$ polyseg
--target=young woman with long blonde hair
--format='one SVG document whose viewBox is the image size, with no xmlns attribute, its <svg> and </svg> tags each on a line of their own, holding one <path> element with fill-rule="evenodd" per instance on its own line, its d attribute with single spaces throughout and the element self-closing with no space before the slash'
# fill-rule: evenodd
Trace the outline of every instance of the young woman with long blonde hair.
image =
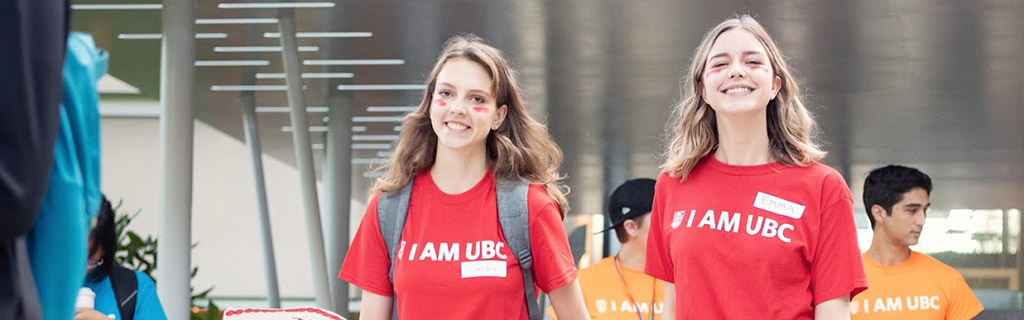
<svg viewBox="0 0 1024 320">
<path fill-rule="evenodd" d="M 857 243 L 851 194 L 840 173 L 818 162 L 824 155 L 811 138 L 815 122 L 801 101 L 799 89 L 785 60 L 770 36 L 756 20 L 746 15 L 724 21 L 709 31 L 697 49 L 684 85 L 684 98 L 676 107 L 668 127 L 671 139 L 655 190 L 645 272 L 665 281 L 666 318 L 693 319 L 849 319 L 849 300 L 867 286 Z"/>
<path fill-rule="evenodd" d="M 500 52 L 473 35 L 460 35 L 449 40 L 431 72 L 423 98 L 418 108 L 405 117 L 397 146 L 384 175 L 374 186 L 374 192 L 341 271 L 339 277 L 363 289 L 361 319 L 389 319 L 394 306 L 399 318 L 470 319 L 528 319 L 528 314 L 519 262 L 504 240 L 497 213 L 496 186 L 501 181 L 528 181 L 529 237 L 533 260 L 533 281 L 539 289 L 547 293 L 559 319 L 587 319 L 562 219 L 567 209 L 565 193 L 558 170 L 563 155 L 544 127 L 530 116 L 522 100 L 516 76 Z M 394 266 L 393 283 L 389 279 L 390 258 L 382 238 L 377 211 L 379 195 L 397 192 L 411 182 L 412 187 L 407 216 Z"/>
</svg>

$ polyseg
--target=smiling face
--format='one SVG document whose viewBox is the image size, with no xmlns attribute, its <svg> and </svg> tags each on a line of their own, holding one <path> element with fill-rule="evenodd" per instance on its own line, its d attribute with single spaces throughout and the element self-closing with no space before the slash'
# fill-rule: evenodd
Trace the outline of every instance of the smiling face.
<svg viewBox="0 0 1024 320">
<path fill-rule="evenodd" d="M 755 112 L 764 113 L 768 102 L 776 96 L 781 86 L 781 78 L 776 76 L 764 47 L 754 34 L 741 28 L 734 28 L 720 34 L 711 47 L 701 80 L 703 87 L 701 96 L 719 115 L 744 114 Z"/>
<path fill-rule="evenodd" d="M 485 153 L 486 140 L 489 133 L 500 125 L 506 115 L 507 107 L 503 105 L 498 107 L 492 89 L 492 78 L 482 65 L 464 58 L 455 58 L 446 62 L 438 73 L 430 108 L 431 125 L 438 138 L 438 152 L 453 151 L 468 151 Z"/>
</svg>

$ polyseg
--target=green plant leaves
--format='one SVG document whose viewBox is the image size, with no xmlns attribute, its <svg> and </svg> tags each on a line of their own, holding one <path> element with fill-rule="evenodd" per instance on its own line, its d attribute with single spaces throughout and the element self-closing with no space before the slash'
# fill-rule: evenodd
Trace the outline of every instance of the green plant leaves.
<svg viewBox="0 0 1024 320">
<path fill-rule="evenodd" d="M 143 272 L 155 281 L 153 274 L 156 270 L 157 264 L 157 252 L 158 240 L 152 236 L 142 237 L 128 228 L 130 224 L 141 212 L 141 208 L 130 215 L 120 212 L 124 200 L 120 200 L 113 208 L 115 215 L 115 236 L 118 244 L 115 253 L 115 263 Z M 193 314 L 193 320 L 219 319 L 220 309 L 207 297 L 214 288 L 214 285 L 196 294 L 194 286 L 190 288 L 192 306 L 196 306 L 196 300 L 203 299 L 208 299 L 208 309 L 205 315 L 198 318 Z M 194 279 L 198 272 L 198 266 L 193 266 L 189 277 Z M 193 249 L 199 243 L 193 243 Z"/>
</svg>

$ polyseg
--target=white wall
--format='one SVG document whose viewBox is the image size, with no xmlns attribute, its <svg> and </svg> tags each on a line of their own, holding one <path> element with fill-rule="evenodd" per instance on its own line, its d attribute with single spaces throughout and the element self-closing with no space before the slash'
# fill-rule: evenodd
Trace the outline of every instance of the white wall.
<svg viewBox="0 0 1024 320">
<path fill-rule="evenodd" d="M 266 291 L 251 168 L 247 148 L 244 143 L 201 122 L 195 121 L 192 240 L 199 243 L 192 251 L 192 265 L 200 267 L 192 286 L 199 290 L 215 285 L 211 297 L 265 297 Z M 129 227 L 142 235 L 157 233 L 159 188 L 159 122 L 157 118 L 126 118 L 104 117 L 102 121 L 102 189 L 114 204 L 123 198 L 123 208 L 131 212 L 141 209 L 141 213 Z M 295 168 L 265 155 L 263 159 L 281 298 L 311 298 L 313 293 L 310 263 L 298 175 Z M 352 202 L 353 228 L 357 226 L 365 204 Z M 338 270 L 328 270 L 328 277 L 335 277 Z"/>
</svg>

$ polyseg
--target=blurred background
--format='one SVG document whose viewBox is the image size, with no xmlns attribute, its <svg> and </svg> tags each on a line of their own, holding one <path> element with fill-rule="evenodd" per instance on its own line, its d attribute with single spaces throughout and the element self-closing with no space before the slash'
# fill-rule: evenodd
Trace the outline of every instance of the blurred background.
<svg viewBox="0 0 1024 320">
<path fill-rule="evenodd" d="M 255 110 L 281 298 L 284 304 L 310 304 L 314 295 L 300 178 L 289 115 L 278 18 L 287 10 L 294 12 L 311 147 L 321 204 L 337 194 L 325 191 L 325 153 L 335 149 L 349 157 L 352 169 L 340 179 L 350 187 L 350 210 L 320 210 L 327 237 L 358 228 L 373 179 L 381 174 L 372 170 L 388 158 L 402 115 L 419 103 L 424 82 L 446 38 L 462 32 L 476 33 L 503 51 L 518 71 L 531 113 L 547 125 L 566 156 L 562 169 L 569 187 L 572 210 L 565 222 L 583 265 L 616 250 L 607 238 L 587 235 L 602 228 L 606 196 L 617 184 L 634 177 L 657 177 L 665 124 L 670 108 L 680 97 L 680 81 L 705 30 L 736 14 L 751 14 L 767 28 L 796 72 L 806 102 L 818 121 L 821 141 L 829 154 L 823 161 L 843 174 L 855 194 L 860 245 L 866 251 L 872 234 L 859 197 L 864 178 L 870 169 L 892 163 L 917 167 L 933 178 L 932 206 L 918 249 L 957 268 L 973 288 L 1019 290 L 1024 280 L 1020 249 L 1021 209 L 1024 205 L 1024 2 L 1016 0 L 716 1 L 639 0 L 635 1 L 566 0 L 451 1 L 289 1 L 295 9 L 281 9 L 277 2 L 198 0 L 196 4 L 193 104 L 195 118 L 192 199 L 192 264 L 200 268 L 192 283 L 195 288 L 215 287 L 209 296 L 223 306 L 263 305 L 267 295 L 250 152 L 245 136 L 244 109 Z M 126 212 L 141 211 L 130 228 L 156 236 L 159 202 L 162 3 L 151 1 L 74 0 L 71 29 L 92 34 L 98 46 L 110 51 L 109 75 L 101 81 L 103 191 Z M 334 283 L 343 251 L 327 240 L 327 278 Z M 350 133 L 350 141 L 327 138 L 339 127 Z M 358 292 L 353 287 L 349 306 L 357 310 Z"/>
</svg>

